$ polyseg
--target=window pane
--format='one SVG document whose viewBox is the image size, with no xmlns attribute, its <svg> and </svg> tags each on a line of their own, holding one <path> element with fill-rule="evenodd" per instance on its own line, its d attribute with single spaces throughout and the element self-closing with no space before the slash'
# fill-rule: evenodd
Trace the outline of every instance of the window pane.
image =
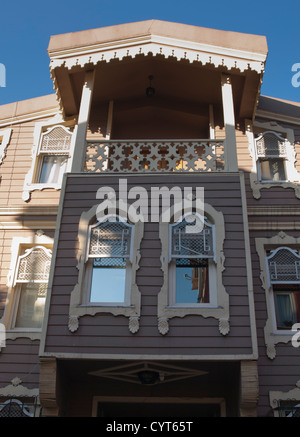
<svg viewBox="0 0 300 437">
<path fill-rule="evenodd" d="M 60 182 L 65 171 L 67 162 L 68 156 L 64 155 L 49 155 L 43 157 L 41 172 L 39 182 L 42 183 L 58 183 Z"/>
<path fill-rule="evenodd" d="M 183 303 L 187 304 L 200 303 L 209 303 L 208 271 L 207 265 L 203 266 L 195 265 L 195 260 L 177 260 L 176 265 L 176 303 Z"/>
<path fill-rule="evenodd" d="M 21 285 L 20 296 L 17 315 L 15 325 L 16 328 L 39 328 L 42 326 L 42 322 L 44 314 L 44 310 L 47 287 L 47 283 L 25 283 Z"/>
<path fill-rule="evenodd" d="M 285 163 L 283 159 L 275 158 L 269 158 L 271 159 L 260 160 L 260 166 L 261 180 L 268 181 L 282 181 L 286 180 L 285 167 Z"/>
<path fill-rule="evenodd" d="M 125 289 L 126 267 L 126 261 L 122 258 L 95 258 L 93 263 L 92 282 L 91 287 L 90 302 L 99 303 L 125 303 Z"/>
<path fill-rule="evenodd" d="M 275 291 L 275 301 L 276 315 L 277 325 L 278 329 L 291 329 L 292 325 L 300 322 L 300 290 L 294 291 Z"/>
</svg>

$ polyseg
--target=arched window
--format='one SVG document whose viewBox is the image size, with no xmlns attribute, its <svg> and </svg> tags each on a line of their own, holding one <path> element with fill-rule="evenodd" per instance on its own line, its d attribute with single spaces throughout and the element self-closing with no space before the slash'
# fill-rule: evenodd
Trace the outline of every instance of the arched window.
<svg viewBox="0 0 300 437">
<path fill-rule="evenodd" d="M 277 329 L 291 329 L 294 324 L 300 321 L 300 256 L 298 250 L 294 250 L 288 247 L 280 247 L 276 249 L 268 252 L 267 259 L 267 264 L 270 288 L 271 286 L 274 296 L 274 300 L 276 319 L 276 323 Z"/>
<path fill-rule="evenodd" d="M 19 256 L 17 266 L 14 284 L 15 288 L 15 302 L 11 326 L 13 328 L 29 328 L 40 329 L 42 325 L 47 288 L 51 259 L 51 250 L 41 246 L 36 246 L 25 250 L 23 254 Z"/>
<path fill-rule="evenodd" d="M 258 179 L 263 182 L 269 181 L 278 182 L 287 180 L 286 169 L 286 161 L 288 156 L 287 145 L 287 140 L 274 132 L 266 131 L 255 140 L 256 145 L 256 149 L 258 172 Z"/>
<path fill-rule="evenodd" d="M 34 405 L 26 404 L 15 398 L 11 398 L 2 403 L 0 403 L 0 417 L 34 417 L 34 413 L 35 407 Z"/>
<path fill-rule="evenodd" d="M 121 304 L 130 305 L 129 286 L 132 261 L 132 247 L 134 228 L 131 224 L 123 221 L 117 216 L 110 216 L 109 220 L 95 224 L 90 227 L 87 258 L 88 265 L 87 272 L 90 293 L 89 298 L 90 303 L 113 304 Z"/>
<path fill-rule="evenodd" d="M 208 304 L 214 301 L 211 290 L 210 283 L 215 282 L 215 255 L 214 232 L 214 226 L 208 222 L 206 218 L 202 219 L 195 214 L 190 214 L 178 222 L 170 225 L 170 305 L 187 305 Z"/>
</svg>

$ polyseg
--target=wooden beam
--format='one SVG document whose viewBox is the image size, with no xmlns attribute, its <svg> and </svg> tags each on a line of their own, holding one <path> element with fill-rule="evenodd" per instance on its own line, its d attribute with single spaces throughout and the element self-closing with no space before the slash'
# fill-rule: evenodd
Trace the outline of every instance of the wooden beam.
<svg viewBox="0 0 300 437">
<path fill-rule="evenodd" d="M 59 409 L 57 401 L 56 391 L 57 383 L 57 362 L 55 358 L 41 358 L 40 363 L 40 382 L 39 386 L 40 400 L 42 408 L 42 416 L 47 417 L 53 417 L 59 415 Z"/>
<path fill-rule="evenodd" d="M 222 94 L 223 112 L 225 131 L 226 136 L 225 145 L 225 171 L 238 171 L 237 154 L 236 145 L 235 122 L 234 108 L 233 99 L 231 79 L 229 75 L 225 74 L 221 74 L 221 88 Z"/>
<path fill-rule="evenodd" d="M 258 97 L 259 89 L 259 85 L 260 77 L 256 73 L 250 72 L 246 75 L 245 80 L 240 107 L 239 116 L 242 119 L 248 118 L 252 120 L 254 116 Z"/>
<path fill-rule="evenodd" d="M 240 413 L 241 417 L 253 417 L 257 416 L 257 407 L 259 392 L 258 376 L 257 361 L 241 361 L 241 390 Z"/>
<path fill-rule="evenodd" d="M 85 79 L 82 92 L 78 121 L 77 133 L 76 134 L 72 166 L 71 172 L 82 172 L 84 167 L 84 162 L 86 147 L 86 135 L 90 112 L 93 92 L 94 82 L 94 78 L 95 74 L 93 69 L 93 71 L 87 71 L 85 74 Z"/>
</svg>

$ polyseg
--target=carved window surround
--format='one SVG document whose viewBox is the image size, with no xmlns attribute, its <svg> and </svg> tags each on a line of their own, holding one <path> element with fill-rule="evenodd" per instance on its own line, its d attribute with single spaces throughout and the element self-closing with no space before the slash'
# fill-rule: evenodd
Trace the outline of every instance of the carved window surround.
<svg viewBox="0 0 300 437">
<path fill-rule="evenodd" d="M 11 384 L 0 388 L 0 405 L 1 403 L 1 398 L 12 400 L 13 402 L 22 404 L 21 405 L 24 409 L 24 404 L 17 399 L 24 399 L 28 398 L 28 403 L 25 404 L 26 413 L 25 414 L 26 416 L 33 417 L 33 416 L 37 417 L 40 415 L 40 411 L 41 407 L 39 399 L 39 389 L 37 388 L 30 389 L 23 385 L 21 379 L 16 376 L 11 380 Z M 2 403 L 2 409 L 4 404 Z"/>
<path fill-rule="evenodd" d="M 66 153 L 68 156 L 68 160 L 66 168 L 66 172 L 70 171 L 71 167 L 74 148 L 74 140 L 76 136 L 76 130 L 77 126 L 74 127 L 74 120 L 67 122 L 65 122 L 60 114 L 58 114 L 46 122 L 40 122 L 36 123 L 34 131 L 33 145 L 31 153 L 32 155 L 32 163 L 30 168 L 25 177 L 22 196 L 22 199 L 26 202 L 30 200 L 31 192 L 37 190 L 39 191 L 47 188 L 51 188 L 57 190 L 61 189 L 61 182 L 57 183 L 40 183 L 36 182 L 37 175 L 39 172 L 39 168 L 41 164 L 39 158 L 41 145 L 43 137 L 46 131 L 50 132 L 54 128 L 60 126 L 72 137 L 70 146 Z"/>
<path fill-rule="evenodd" d="M 296 198 L 300 198 L 300 175 L 295 167 L 296 157 L 294 145 L 295 141 L 293 129 L 284 128 L 274 121 L 266 122 L 261 122 L 255 121 L 253 124 L 250 120 L 246 120 L 246 133 L 248 138 L 249 148 L 249 152 L 252 159 L 252 169 L 250 175 L 250 183 L 254 198 L 259 199 L 261 196 L 261 190 L 279 186 L 283 188 L 291 188 L 294 190 Z M 287 181 L 281 182 L 263 182 L 259 181 L 257 171 L 257 156 L 254 132 L 259 129 L 262 132 L 267 131 L 271 131 L 285 137 L 286 139 L 287 154 L 286 159 L 286 167 Z"/>
<path fill-rule="evenodd" d="M 0 164 L 2 164 L 4 157 L 5 159 L 6 153 L 6 149 L 9 143 L 11 136 L 12 130 L 11 128 L 7 128 L 7 129 L 0 130 Z"/>
<path fill-rule="evenodd" d="M 256 250 L 258 254 L 260 263 L 260 277 L 262 284 L 262 286 L 265 291 L 267 314 L 267 320 L 264 329 L 264 333 L 267 355 L 270 359 L 274 359 L 276 355 L 276 344 L 281 343 L 290 343 L 293 335 L 296 331 L 288 330 L 283 332 L 277 329 L 276 324 L 273 291 L 269 279 L 269 274 L 266 256 L 266 250 L 281 247 L 299 248 L 300 244 L 300 237 L 296 238 L 288 235 L 281 231 L 276 236 L 269 238 L 255 238 Z"/>
<path fill-rule="evenodd" d="M 26 237 L 15 237 L 12 239 L 11 250 L 11 259 L 10 266 L 7 278 L 7 282 L 8 292 L 6 300 L 7 304 L 6 304 L 3 316 L 0 320 L 6 327 L 6 339 L 11 339 L 13 340 L 20 337 L 25 337 L 33 340 L 41 338 L 41 329 L 10 329 L 13 315 L 15 311 L 15 305 L 16 277 L 20 252 L 22 247 L 26 247 L 30 248 L 34 246 L 41 246 L 45 247 L 45 250 L 52 248 L 53 243 L 53 239 L 43 234 L 43 231 L 37 231 L 36 234 Z"/>
<path fill-rule="evenodd" d="M 274 412 L 274 414 L 275 418 L 280 416 L 280 412 L 278 410 L 279 405 L 280 407 L 280 402 L 285 401 L 291 401 L 292 405 L 296 402 L 300 405 L 300 381 L 299 379 L 295 385 L 296 387 L 287 392 L 279 391 L 270 391 L 269 394 L 270 405 Z M 288 406 L 286 409 L 289 410 Z"/>
<path fill-rule="evenodd" d="M 169 247 L 170 242 L 169 223 L 165 222 L 160 223 L 159 235 L 162 247 L 161 262 L 161 268 L 163 272 L 163 284 L 158 296 L 158 330 L 163 335 L 167 334 L 169 330 L 169 319 L 176 317 L 184 317 L 188 315 L 198 315 L 204 317 L 212 317 L 219 320 L 219 330 L 222 335 L 227 335 L 229 332 L 229 297 L 222 283 L 222 273 L 224 270 L 224 260 L 223 245 L 225 237 L 225 230 L 223 214 L 215 210 L 211 205 L 205 204 L 205 215 L 208 219 L 210 223 L 214 224 L 216 233 L 215 238 L 216 284 L 215 294 L 217 294 L 216 298 L 217 302 L 216 306 L 210 306 L 170 307 L 170 288 L 169 271 L 170 267 L 169 258 Z"/>
<path fill-rule="evenodd" d="M 86 315 L 90 315 L 94 316 L 98 313 L 110 313 L 116 316 L 121 315 L 129 318 L 129 329 L 131 333 L 136 333 L 139 329 L 139 322 L 141 306 L 141 295 L 136 283 L 136 273 L 139 268 L 140 254 L 140 246 L 144 231 L 144 223 L 140 221 L 134 224 L 134 236 L 132 250 L 131 282 L 129 286 L 130 301 L 130 305 L 117 305 L 105 306 L 97 305 L 92 303 L 86 304 L 85 286 L 87 265 L 86 261 L 87 245 L 89 241 L 89 229 L 91 224 L 95 221 L 96 216 L 97 204 L 88 211 L 82 213 L 79 224 L 78 235 L 77 267 L 78 271 L 78 278 L 77 283 L 71 293 L 69 312 L 69 323 L 68 327 L 71 332 L 75 332 L 79 326 L 79 318 Z"/>
</svg>

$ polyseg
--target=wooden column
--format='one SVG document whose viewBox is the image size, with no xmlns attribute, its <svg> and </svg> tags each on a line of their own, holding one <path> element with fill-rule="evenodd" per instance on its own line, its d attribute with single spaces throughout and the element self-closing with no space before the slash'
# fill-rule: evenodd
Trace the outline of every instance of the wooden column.
<svg viewBox="0 0 300 437">
<path fill-rule="evenodd" d="M 86 147 L 86 134 L 89 118 L 93 91 L 94 81 L 95 72 L 94 71 L 87 71 L 85 74 L 85 79 L 83 87 L 80 106 L 78 119 L 78 123 L 73 156 L 72 167 L 71 172 L 82 172 L 84 167 L 84 163 Z"/>
<path fill-rule="evenodd" d="M 59 415 L 59 409 L 57 399 L 57 363 L 56 358 L 41 358 L 40 363 L 40 379 L 39 390 L 40 400 L 42 408 L 42 417 L 54 417 Z"/>
<path fill-rule="evenodd" d="M 257 407 L 259 392 L 258 372 L 257 367 L 257 361 L 241 361 L 241 390 L 240 413 L 241 417 L 257 417 Z"/>
<path fill-rule="evenodd" d="M 234 109 L 232 89 L 231 79 L 229 75 L 222 74 L 221 77 L 222 103 L 223 101 L 223 114 L 225 131 L 226 137 L 225 146 L 225 171 L 238 171 L 237 154 L 236 145 L 235 122 Z"/>
</svg>

